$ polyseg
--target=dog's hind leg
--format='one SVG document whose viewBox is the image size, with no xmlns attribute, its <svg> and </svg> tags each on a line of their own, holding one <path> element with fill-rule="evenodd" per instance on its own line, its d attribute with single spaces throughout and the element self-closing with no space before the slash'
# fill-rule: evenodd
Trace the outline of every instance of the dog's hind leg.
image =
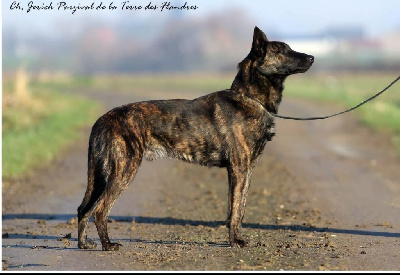
<svg viewBox="0 0 400 275">
<path fill-rule="evenodd" d="M 102 249 L 107 251 L 114 250 L 118 250 L 121 245 L 117 243 L 111 243 L 108 235 L 107 224 L 108 216 L 113 205 L 135 176 L 138 169 L 141 163 L 143 155 L 141 148 L 126 142 L 121 138 L 115 138 L 111 143 L 107 156 L 103 165 L 104 168 L 107 172 L 107 181 L 105 189 L 96 206 L 93 211 L 93 215 L 97 229 L 102 245 Z"/>
<path fill-rule="evenodd" d="M 250 181 L 251 168 L 246 166 L 247 167 L 233 166 L 228 167 L 229 189 L 229 198 L 228 215 L 229 241 L 232 246 L 238 246 L 242 247 L 247 245 L 249 242 L 242 238 L 240 234 L 242 220 L 243 220 L 245 208 L 246 196 Z"/>
<path fill-rule="evenodd" d="M 87 226 L 89 218 L 93 214 L 98 232 L 103 246 L 103 250 L 114 250 L 118 249 L 118 244 L 111 244 L 107 232 L 107 219 L 112 205 L 133 179 L 140 165 L 143 154 L 143 146 L 139 146 L 138 142 L 127 143 L 121 136 L 116 135 L 108 138 L 104 133 L 94 132 L 90 139 L 88 159 L 88 183 L 86 192 L 82 202 L 78 209 L 78 247 L 84 249 L 91 249 L 97 246 L 95 242 L 87 239 Z"/>
</svg>

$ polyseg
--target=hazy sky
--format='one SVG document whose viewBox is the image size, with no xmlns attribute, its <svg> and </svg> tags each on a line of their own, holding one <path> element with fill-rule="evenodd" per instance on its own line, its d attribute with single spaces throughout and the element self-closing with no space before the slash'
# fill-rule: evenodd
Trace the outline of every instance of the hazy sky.
<svg viewBox="0 0 400 275">
<path fill-rule="evenodd" d="M 195 5 L 199 6 L 198 10 L 183 13 L 192 16 L 200 16 L 222 10 L 229 12 L 229 7 L 238 7 L 246 10 L 249 14 L 260 27 L 286 34 L 313 34 L 332 26 L 363 26 L 368 36 L 376 36 L 400 28 L 400 0 L 336 0 L 332 1 L 318 0 L 250 0 L 246 1 L 240 0 L 187 0 L 188 5 Z M 58 21 L 69 22 L 78 22 L 87 18 L 99 20 L 113 20 L 122 15 L 149 20 L 156 20 L 166 12 L 154 11 L 120 11 L 120 7 L 125 0 L 110 1 L 86 0 L 79 1 L 73 0 L 63 0 L 69 5 L 89 5 L 94 1 L 96 5 L 102 2 L 107 6 L 112 2 L 119 8 L 115 11 L 106 10 L 102 11 L 86 11 L 78 10 L 74 15 L 69 11 L 57 11 L 56 7 L 60 0 L 33 0 L 34 5 L 52 4 L 55 9 L 51 11 L 34 11 L 26 13 L 28 1 L 17 0 L 25 10 L 10 10 L 10 6 L 16 0 L 2 0 L 3 28 L 10 25 L 14 26 L 16 31 L 26 31 L 33 32 L 37 29 L 44 31 L 54 29 Z M 150 2 L 156 5 L 160 5 L 167 0 L 131 0 L 128 4 L 145 6 Z M 180 0 L 168 0 L 173 5 L 179 5 L 187 2 Z"/>
<path fill-rule="evenodd" d="M 289 0 L 275 1 L 277 0 L 251 1 L 231 0 L 229 1 L 206 1 L 212 3 L 217 8 L 227 5 L 240 5 L 256 18 L 259 23 L 265 26 L 272 26 L 278 31 L 286 33 L 313 33 L 318 32 L 330 26 L 342 26 L 346 25 L 357 26 L 363 26 L 368 35 L 372 36 L 395 29 L 400 29 L 400 0 L 335 0 L 331 1 L 321 0 Z"/>
</svg>

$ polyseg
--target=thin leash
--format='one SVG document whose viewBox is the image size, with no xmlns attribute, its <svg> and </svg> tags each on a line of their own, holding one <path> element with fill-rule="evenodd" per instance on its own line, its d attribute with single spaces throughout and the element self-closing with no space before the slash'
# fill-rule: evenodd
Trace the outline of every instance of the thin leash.
<svg viewBox="0 0 400 275">
<path fill-rule="evenodd" d="M 383 93 L 387 90 L 393 85 L 400 79 L 400 77 L 399 75 L 396 79 L 385 88 L 384 89 L 373 96 L 365 100 L 359 104 L 347 110 L 337 113 L 330 115 L 318 117 L 312 117 L 300 118 L 287 116 L 283 116 L 271 113 L 274 117 L 285 119 L 298 120 L 306 121 L 307 120 L 320 120 L 329 118 L 343 114 L 351 111 L 360 107 L 361 106 L 374 99 Z"/>
</svg>

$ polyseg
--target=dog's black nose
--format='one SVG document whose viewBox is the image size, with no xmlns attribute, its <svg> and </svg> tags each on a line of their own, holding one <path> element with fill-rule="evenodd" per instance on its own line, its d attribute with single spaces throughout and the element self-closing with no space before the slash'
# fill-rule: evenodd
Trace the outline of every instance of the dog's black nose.
<svg viewBox="0 0 400 275">
<path fill-rule="evenodd" d="M 309 63 L 310 61 L 311 63 L 314 62 L 314 57 L 312 56 L 308 56 Z"/>
</svg>

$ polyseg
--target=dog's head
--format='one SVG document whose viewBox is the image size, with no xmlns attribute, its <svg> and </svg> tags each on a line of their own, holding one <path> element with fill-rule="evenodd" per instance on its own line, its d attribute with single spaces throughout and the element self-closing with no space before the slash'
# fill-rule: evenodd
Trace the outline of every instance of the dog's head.
<svg viewBox="0 0 400 275">
<path fill-rule="evenodd" d="M 286 43 L 275 41 L 269 41 L 263 31 L 256 27 L 255 27 L 254 31 L 252 47 L 250 54 L 255 59 L 258 70 L 264 75 L 280 75 L 287 76 L 293 74 L 306 72 L 310 68 L 314 61 L 314 57 L 306 54 L 294 51 Z"/>
</svg>

